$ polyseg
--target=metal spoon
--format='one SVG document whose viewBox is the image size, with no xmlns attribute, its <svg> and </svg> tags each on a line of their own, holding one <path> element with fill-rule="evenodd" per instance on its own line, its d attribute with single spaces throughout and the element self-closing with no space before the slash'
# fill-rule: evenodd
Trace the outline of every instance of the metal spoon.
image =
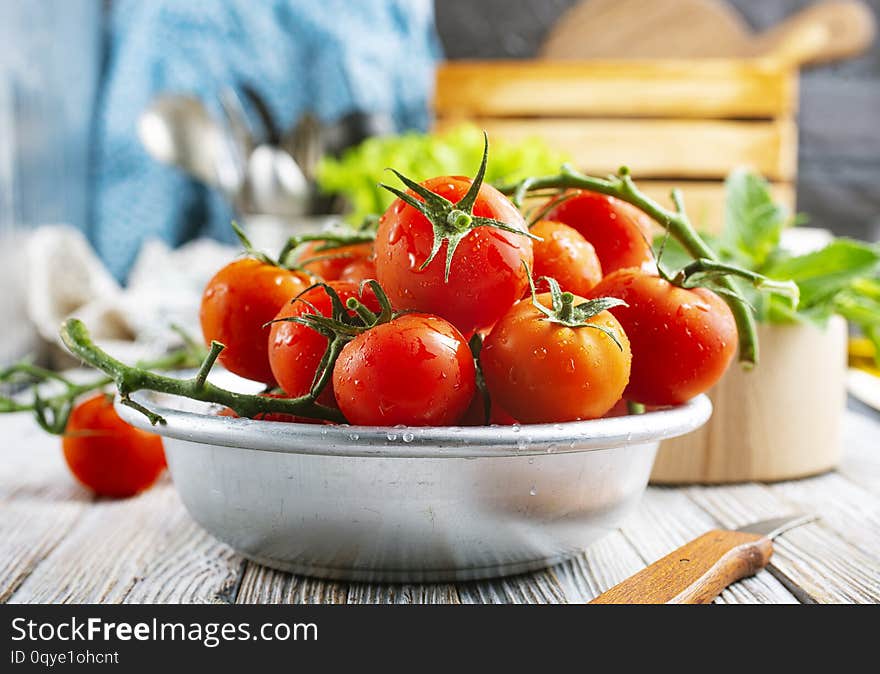
<svg viewBox="0 0 880 674">
<path fill-rule="evenodd" d="M 245 83 L 241 90 L 254 106 L 261 120 L 265 138 L 249 155 L 247 170 L 247 196 L 255 213 L 284 216 L 296 216 L 305 214 L 308 210 L 311 188 L 308 180 L 290 153 L 279 147 L 280 133 L 276 122 L 267 103 L 256 89 Z"/>
<path fill-rule="evenodd" d="M 219 188 L 234 199 L 239 192 L 244 181 L 242 166 L 235 159 L 230 140 L 227 135 L 198 98 L 184 95 L 159 95 L 141 115 L 138 122 L 138 135 L 147 152 L 158 161 L 180 168 L 207 185 Z"/>
</svg>

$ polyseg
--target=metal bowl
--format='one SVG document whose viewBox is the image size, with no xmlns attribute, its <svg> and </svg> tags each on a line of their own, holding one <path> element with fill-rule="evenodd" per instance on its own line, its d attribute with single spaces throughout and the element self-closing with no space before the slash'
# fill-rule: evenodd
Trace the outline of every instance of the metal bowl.
<svg viewBox="0 0 880 674">
<path fill-rule="evenodd" d="M 152 392 L 139 392 L 131 398 L 163 415 L 168 424 L 152 428 L 144 415 L 117 403 L 116 410 L 131 425 L 163 434 L 170 473 L 187 510 L 206 530 L 247 557 L 271 567 L 324 578 L 366 581 L 447 581 L 502 576 L 549 566 L 575 554 L 617 526 L 645 490 L 659 441 L 699 428 L 711 415 L 711 402 L 703 395 L 679 407 L 637 415 L 561 424 L 509 426 L 400 428 L 316 425 L 259 421 L 218 416 L 214 406 Z"/>
</svg>

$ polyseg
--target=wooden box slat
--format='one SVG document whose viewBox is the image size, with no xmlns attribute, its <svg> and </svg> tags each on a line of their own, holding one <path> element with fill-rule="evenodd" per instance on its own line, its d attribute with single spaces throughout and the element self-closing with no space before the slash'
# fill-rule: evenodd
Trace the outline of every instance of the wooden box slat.
<svg viewBox="0 0 880 674">
<path fill-rule="evenodd" d="M 796 73 L 776 66 L 769 61 L 710 59 L 682 61 L 608 61 L 572 62 L 535 61 L 447 62 L 438 68 L 434 111 L 441 117 L 521 117 L 525 116 L 707 118 L 771 118 L 795 114 L 798 98 Z"/>
<path fill-rule="evenodd" d="M 725 187 L 723 182 L 697 181 L 674 182 L 646 180 L 638 182 L 639 189 L 669 209 L 675 208 L 669 196 L 673 188 L 677 187 L 682 191 L 688 215 L 698 230 L 716 234 L 721 232 L 724 220 Z M 774 199 L 786 206 L 792 213 L 795 208 L 795 189 L 792 183 L 771 183 L 770 188 Z"/>
<path fill-rule="evenodd" d="M 698 120 L 521 119 L 479 118 L 472 121 L 488 132 L 489 136 L 513 141 L 535 136 L 543 138 L 551 145 L 568 153 L 576 166 L 588 172 L 601 174 L 615 172 L 622 165 L 629 166 L 636 178 L 684 178 L 689 179 L 724 178 L 734 166 L 747 166 L 774 180 L 790 181 L 796 174 L 797 144 L 796 126 L 789 120 L 752 121 Z M 452 120 L 442 119 L 436 124 L 439 131 L 454 124 Z"/>
</svg>

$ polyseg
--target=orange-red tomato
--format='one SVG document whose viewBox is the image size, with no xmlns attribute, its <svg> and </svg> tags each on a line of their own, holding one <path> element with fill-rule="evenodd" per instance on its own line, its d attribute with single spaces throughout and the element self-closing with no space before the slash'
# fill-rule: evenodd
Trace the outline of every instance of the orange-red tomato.
<svg viewBox="0 0 880 674">
<path fill-rule="evenodd" d="M 339 278 L 340 281 L 350 282 L 359 284 L 365 280 L 376 279 L 376 269 L 375 262 L 370 258 L 358 258 L 347 265 L 342 271 Z"/>
<path fill-rule="evenodd" d="M 395 307 L 429 313 L 445 318 L 466 335 L 495 323 L 526 290 L 528 281 L 523 262 L 533 266 L 532 241 L 526 236 L 489 227 L 476 227 L 466 234 L 455 251 L 448 280 L 444 279 L 448 243 L 444 242 L 437 255 L 425 269 L 419 269 L 430 255 L 434 241 L 433 226 L 424 215 L 397 198 L 381 218 L 375 244 L 377 277 Z M 473 209 L 474 216 L 492 218 L 526 231 L 522 216 L 505 196 L 489 185 L 482 184 Z M 459 203 L 473 183 L 468 177 L 447 177 L 429 179 L 421 185 L 454 203 Z"/>
<path fill-rule="evenodd" d="M 647 270 L 654 268 L 654 262 L 650 244 L 651 238 L 651 219 L 637 208 L 616 198 L 588 191 L 577 191 L 575 195 L 565 200 L 547 214 L 546 219 L 562 222 L 576 229 L 594 248 L 604 275 L 622 268 L 641 267 Z"/>
<path fill-rule="evenodd" d="M 633 355 L 632 374 L 624 396 L 628 399 L 648 405 L 672 405 L 682 403 L 707 390 L 719 380 L 733 359 L 737 344 L 737 331 L 734 318 L 729 308 L 719 296 L 706 288 L 684 289 L 673 285 L 661 278 L 636 269 L 616 271 L 605 278 L 590 294 L 595 297 L 606 296 L 619 298 L 628 304 L 610 309 L 620 322 L 629 337 Z"/>
<path fill-rule="evenodd" d="M 220 363 L 230 371 L 245 378 L 272 385 L 274 381 L 268 357 L 267 338 L 270 330 L 263 326 L 274 318 L 283 305 L 308 287 L 310 281 L 303 275 L 273 266 L 252 258 L 243 258 L 226 265 L 207 283 L 201 303 L 200 318 L 204 338 L 207 344 L 214 340 L 226 345 L 219 357 Z"/>
<path fill-rule="evenodd" d="M 573 228 L 562 223 L 543 219 L 530 228 L 532 233 L 542 240 L 533 242 L 534 264 L 532 272 L 535 279 L 545 276 L 555 278 L 563 289 L 578 295 L 586 295 L 602 278 L 603 274 L 601 266 L 593 246 Z M 546 283 L 538 282 L 537 286 L 540 291 L 547 291 Z"/>
<path fill-rule="evenodd" d="M 483 373 L 492 398 L 514 418 L 524 423 L 546 423 L 598 418 L 608 412 L 620 398 L 629 379 L 631 362 L 629 342 L 621 326 L 611 313 L 604 311 L 588 320 L 590 324 L 599 325 L 614 332 L 621 344 L 622 349 L 606 334 L 592 327 L 571 328 L 550 321 L 528 300 L 523 300 L 513 307 L 496 325 L 483 344 L 480 356 Z M 551 298 L 548 292 L 537 297 L 544 306 L 551 306 Z M 576 296 L 575 305 L 587 301 Z"/>
<path fill-rule="evenodd" d="M 131 496 L 151 486 L 158 478 L 166 466 L 163 444 L 160 436 L 137 429 L 124 422 L 115 412 L 111 398 L 102 392 L 77 404 L 72 411 L 62 441 L 64 457 L 72 473 L 80 482 L 98 495 L 119 498 Z"/>
<path fill-rule="evenodd" d="M 343 348 L 333 372 L 333 389 L 340 409 L 350 423 L 361 425 L 399 425 L 416 426 L 449 425 L 457 423 L 469 405 L 476 391 L 475 368 L 472 354 L 466 340 L 454 326 L 440 317 L 423 314 L 405 314 L 387 323 L 381 324 L 361 334 Z"/>
<path fill-rule="evenodd" d="M 326 244 L 323 240 L 306 243 L 296 255 L 303 269 L 325 281 L 348 280 L 353 279 L 342 279 L 343 274 L 347 267 L 358 261 L 370 259 L 373 254 L 373 243 L 361 243 L 335 247 L 324 250 L 317 250 Z"/>
<path fill-rule="evenodd" d="M 331 299 L 324 287 L 318 286 L 309 290 L 294 301 L 286 303 L 277 314 L 269 332 L 267 342 L 271 370 L 280 387 L 291 397 L 299 397 L 308 393 L 328 344 L 328 338 L 309 327 L 293 322 L 277 320 L 316 313 L 328 317 L 332 316 Z M 359 295 L 359 284 L 335 281 L 328 284 L 339 296 L 343 304 L 350 298 L 357 298 L 372 311 L 380 312 L 379 304 L 371 288 L 365 286 L 363 296 Z M 328 386 L 319 398 L 319 402 L 329 405 L 335 405 L 332 389 Z"/>
</svg>

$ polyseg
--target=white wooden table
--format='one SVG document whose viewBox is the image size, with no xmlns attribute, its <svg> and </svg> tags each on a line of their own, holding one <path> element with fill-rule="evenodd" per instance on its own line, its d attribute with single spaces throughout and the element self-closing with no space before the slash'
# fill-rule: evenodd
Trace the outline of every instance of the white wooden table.
<svg viewBox="0 0 880 674">
<path fill-rule="evenodd" d="M 118 501 L 96 500 L 73 482 L 63 462 L 57 438 L 43 434 L 27 414 L 0 415 L 0 603 L 73 602 L 382 603 L 583 602 L 712 527 L 733 526 L 794 511 L 817 512 L 822 520 L 791 531 L 776 541 L 771 568 L 728 588 L 719 599 L 719 603 L 880 602 L 880 415 L 862 409 L 846 413 L 846 455 L 839 470 L 819 477 L 771 485 L 749 484 L 727 487 L 649 488 L 638 510 L 618 529 L 575 559 L 545 571 L 499 580 L 453 584 L 400 585 L 327 582 L 274 571 L 248 561 L 200 529 L 187 514 L 168 479 L 139 497 Z"/>
</svg>

